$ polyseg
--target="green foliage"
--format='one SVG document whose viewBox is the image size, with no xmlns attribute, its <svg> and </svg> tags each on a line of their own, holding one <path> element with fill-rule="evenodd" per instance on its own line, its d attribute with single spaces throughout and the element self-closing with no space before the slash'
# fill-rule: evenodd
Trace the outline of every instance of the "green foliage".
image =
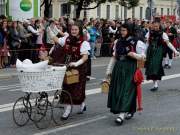
<svg viewBox="0 0 180 135">
<path fill-rule="evenodd" d="M 79 5 L 77 4 L 83 3 L 83 6 L 86 6 L 84 4 L 88 5 L 94 2 L 94 3 L 101 4 L 107 2 L 118 2 L 120 5 L 125 6 L 129 8 L 135 7 L 138 6 L 140 0 L 69 0 L 69 3 L 75 5 Z"/>
<path fill-rule="evenodd" d="M 69 0 L 69 3 L 73 5 L 76 5 L 77 6 L 76 13 L 76 17 L 79 18 L 81 10 L 85 9 L 86 10 L 94 9 L 98 7 L 100 4 L 108 2 L 117 2 L 121 5 L 126 7 L 130 9 L 131 8 L 138 6 L 139 2 L 139 0 Z M 93 7 L 89 7 L 89 6 L 91 3 L 95 3 L 97 4 Z"/>
<path fill-rule="evenodd" d="M 138 6 L 139 2 L 139 0 L 118 0 L 119 4 L 126 7 L 130 9 L 131 8 Z"/>
</svg>

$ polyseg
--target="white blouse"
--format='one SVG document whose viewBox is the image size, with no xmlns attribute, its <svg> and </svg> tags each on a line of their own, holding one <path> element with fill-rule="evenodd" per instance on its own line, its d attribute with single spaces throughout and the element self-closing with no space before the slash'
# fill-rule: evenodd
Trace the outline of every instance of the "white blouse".
<svg viewBox="0 0 180 135">
<path fill-rule="evenodd" d="M 91 49 L 90 46 L 89 42 L 85 41 L 84 40 L 80 48 L 80 55 L 84 55 L 85 54 L 89 55 L 89 50 Z M 65 34 L 65 36 L 60 38 L 59 39 L 58 43 L 63 47 L 65 44 L 66 40 L 69 36 L 69 34 Z"/>
<path fill-rule="evenodd" d="M 162 37 L 165 42 L 168 41 L 169 41 L 169 39 L 168 35 L 164 32 L 163 31 Z M 149 36 L 149 32 L 148 32 L 145 37 L 148 41 L 150 34 Z"/>
<path fill-rule="evenodd" d="M 145 56 L 147 49 L 147 45 L 143 42 L 139 40 L 138 41 L 136 45 L 136 53 L 139 54 L 144 54 Z M 114 43 L 113 52 L 113 56 L 115 56 L 116 47 L 117 39 Z"/>
</svg>

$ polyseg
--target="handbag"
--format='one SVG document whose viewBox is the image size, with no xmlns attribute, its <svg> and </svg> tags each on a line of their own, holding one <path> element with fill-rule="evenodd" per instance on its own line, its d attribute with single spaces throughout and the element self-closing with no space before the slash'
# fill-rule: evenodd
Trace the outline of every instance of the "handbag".
<svg viewBox="0 0 180 135">
<path fill-rule="evenodd" d="M 110 79 L 110 77 L 108 77 L 102 81 L 101 84 L 101 89 L 102 93 L 107 94 L 109 93 Z"/>
<path fill-rule="evenodd" d="M 67 70 L 65 74 L 64 83 L 69 85 L 77 83 L 79 83 L 79 71 L 75 69 L 69 69 L 71 70 Z"/>
</svg>

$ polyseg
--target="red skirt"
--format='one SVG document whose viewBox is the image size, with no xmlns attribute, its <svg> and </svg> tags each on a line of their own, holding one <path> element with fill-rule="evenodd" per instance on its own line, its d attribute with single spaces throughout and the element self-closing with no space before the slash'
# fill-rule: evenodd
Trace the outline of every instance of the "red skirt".
<svg viewBox="0 0 180 135">
<path fill-rule="evenodd" d="M 80 66 L 77 68 L 76 68 L 79 72 L 79 83 L 69 85 L 65 84 L 63 84 L 63 90 L 68 91 L 70 94 L 72 99 L 73 105 L 79 105 L 83 103 L 81 102 L 84 102 L 86 96 L 85 93 L 86 84 L 87 68 L 87 63 L 84 63 L 84 64 Z M 70 102 L 69 98 L 68 98 L 64 95 L 62 93 L 61 102 L 64 104 L 70 104 Z"/>
</svg>

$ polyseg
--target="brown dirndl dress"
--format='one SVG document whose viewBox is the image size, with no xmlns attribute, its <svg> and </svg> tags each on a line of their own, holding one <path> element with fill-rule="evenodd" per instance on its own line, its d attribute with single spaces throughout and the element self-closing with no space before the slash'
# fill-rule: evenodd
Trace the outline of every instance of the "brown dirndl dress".
<svg viewBox="0 0 180 135">
<path fill-rule="evenodd" d="M 85 63 L 81 65 L 76 68 L 74 68 L 72 69 L 77 69 L 79 72 L 79 83 L 72 84 L 70 85 L 63 83 L 63 90 L 68 91 L 70 94 L 72 98 L 72 101 L 73 105 L 79 105 L 83 102 L 84 102 L 86 96 L 85 95 L 86 82 L 87 70 L 87 62 L 85 62 Z M 80 50 L 82 42 L 83 44 L 83 39 L 80 38 L 74 45 L 69 45 L 68 41 L 69 39 L 67 38 L 64 48 L 65 55 L 65 59 L 70 58 L 68 62 L 66 63 L 75 62 L 81 59 L 82 57 L 82 55 L 80 55 Z M 70 104 L 70 102 L 69 97 L 67 100 L 65 96 L 62 96 L 61 98 L 61 102 L 65 104 Z"/>
</svg>

